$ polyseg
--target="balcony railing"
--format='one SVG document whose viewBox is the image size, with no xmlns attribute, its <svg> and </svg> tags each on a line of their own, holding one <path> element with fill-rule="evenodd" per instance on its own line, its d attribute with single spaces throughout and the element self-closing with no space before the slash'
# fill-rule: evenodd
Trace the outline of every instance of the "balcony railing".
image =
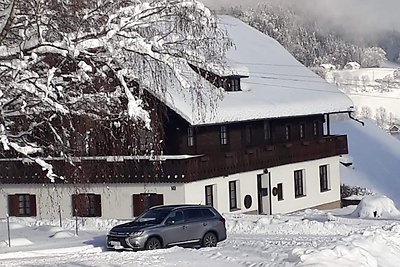
<svg viewBox="0 0 400 267">
<path fill-rule="evenodd" d="M 253 148 L 235 152 L 222 152 L 209 155 L 203 155 L 196 157 L 180 159 L 170 159 L 159 161 L 144 159 L 137 159 L 110 161 L 99 158 L 94 160 L 82 159 L 73 166 L 63 160 L 50 160 L 56 173 L 65 177 L 65 181 L 57 178 L 57 182 L 78 183 L 134 183 L 173 182 L 178 183 L 187 182 L 248 171 L 267 168 L 292 163 L 324 158 L 348 153 L 347 138 L 344 134 L 340 136 L 325 136 L 315 140 L 299 141 L 262 147 Z M 51 181 L 45 177 L 45 172 L 36 164 L 27 164 L 20 160 L 12 160 L 8 161 L 3 159 L 0 163 L 0 183 L 43 183 Z"/>
</svg>

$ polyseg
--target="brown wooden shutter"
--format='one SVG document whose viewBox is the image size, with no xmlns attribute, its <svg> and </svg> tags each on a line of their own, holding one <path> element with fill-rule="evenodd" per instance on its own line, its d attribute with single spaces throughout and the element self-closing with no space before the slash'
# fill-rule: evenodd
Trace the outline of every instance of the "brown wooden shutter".
<svg viewBox="0 0 400 267">
<path fill-rule="evenodd" d="M 73 194 L 72 196 L 72 200 L 73 216 L 83 217 L 86 209 L 85 201 L 86 203 L 85 195 L 83 194 Z"/>
<path fill-rule="evenodd" d="M 133 216 L 136 217 L 143 213 L 145 209 L 144 204 L 144 200 L 143 195 L 139 194 L 133 194 Z"/>
<path fill-rule="evenodd" d="M 154 201 L 155 205 L 153 206 L 162 205 L 164 204 L 163 198 L 163 194 L 158 194 L 154 195 Z"/>
<path fill-rule="evenodd" d="M 8 210 L 9 216 L 18 216 L 19 214 L 19 202 L 18 195 L 8 195 Z"/>
<path fill-rule="evenodd" d="M 36 208 L 37 210 L 36 203 L 36 196 L 34 195 L 29 195 L 30 212 L 29 216 L 37 216 L 37 212 Z"/>
<path fill-rule="evenodd" d="M 102 215 L 101 197 L 101 196 L 102 195 L 94 195 L 94 199 L 95 211 L 95 216 L 97 217 L 101 217 Z"/>
</svg>

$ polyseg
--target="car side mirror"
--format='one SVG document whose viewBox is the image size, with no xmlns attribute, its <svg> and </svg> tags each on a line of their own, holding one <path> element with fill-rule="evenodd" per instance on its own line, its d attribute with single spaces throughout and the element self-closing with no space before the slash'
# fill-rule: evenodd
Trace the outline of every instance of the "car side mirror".
<svg viewBox="0 0 400 267">
<path fill-rule="evenodd" d="M 169 218 L 168 220 L 167 218 L 166 224 L 170 225 L 174 225 L 175 224 L 175 220 L 173 218 Z"/>
</svg>

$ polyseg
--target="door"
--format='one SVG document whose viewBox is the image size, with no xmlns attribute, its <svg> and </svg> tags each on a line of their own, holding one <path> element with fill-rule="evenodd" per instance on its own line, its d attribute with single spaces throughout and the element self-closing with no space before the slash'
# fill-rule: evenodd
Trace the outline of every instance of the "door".
<svg viewBox="0 0 400 267">
<path fill-rule="evenodd" d="M 164 241 L 166 246 L 181 245 L 186 243 L 189 238 L 188 230 L 187 226 L 184 221 L 183 211 L 173 211 L 166 220 L 165 227 L 162 228 Z"/>
<path fill-rule="evenodd" d="M 257 181 L 258 201 L 258 213 L 261 214 L 265 214 L 270 215 L 272 207 L 271 206 L 271 197 L 270 182 L 270 178 L 269 173 L 265 174 L 261 174 L 257 175 Z"/>
</svg>

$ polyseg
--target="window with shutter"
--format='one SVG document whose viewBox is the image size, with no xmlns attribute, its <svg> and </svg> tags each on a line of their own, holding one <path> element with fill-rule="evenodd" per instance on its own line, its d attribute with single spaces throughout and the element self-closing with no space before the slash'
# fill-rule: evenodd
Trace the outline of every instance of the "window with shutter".
<svg viewBox="0 0 400 267">
<path fill-rule="evenodd" d="M 76 194 L 72 195 L 72 210 L 73 216 L 84 217 L 101 217 L 102 215 L 101 200 L 101 195 L 99 194 Z"/>
<path fill-rule="evenodd" d="M 8 205 L 9 215 L 12 216 L 26 217 L 35 216 L 37 215 L 36 208 L 36 197 L 35 195 L 25 194 L 16 194 L 12 195 L 8 195 Z"/>
</svg>

